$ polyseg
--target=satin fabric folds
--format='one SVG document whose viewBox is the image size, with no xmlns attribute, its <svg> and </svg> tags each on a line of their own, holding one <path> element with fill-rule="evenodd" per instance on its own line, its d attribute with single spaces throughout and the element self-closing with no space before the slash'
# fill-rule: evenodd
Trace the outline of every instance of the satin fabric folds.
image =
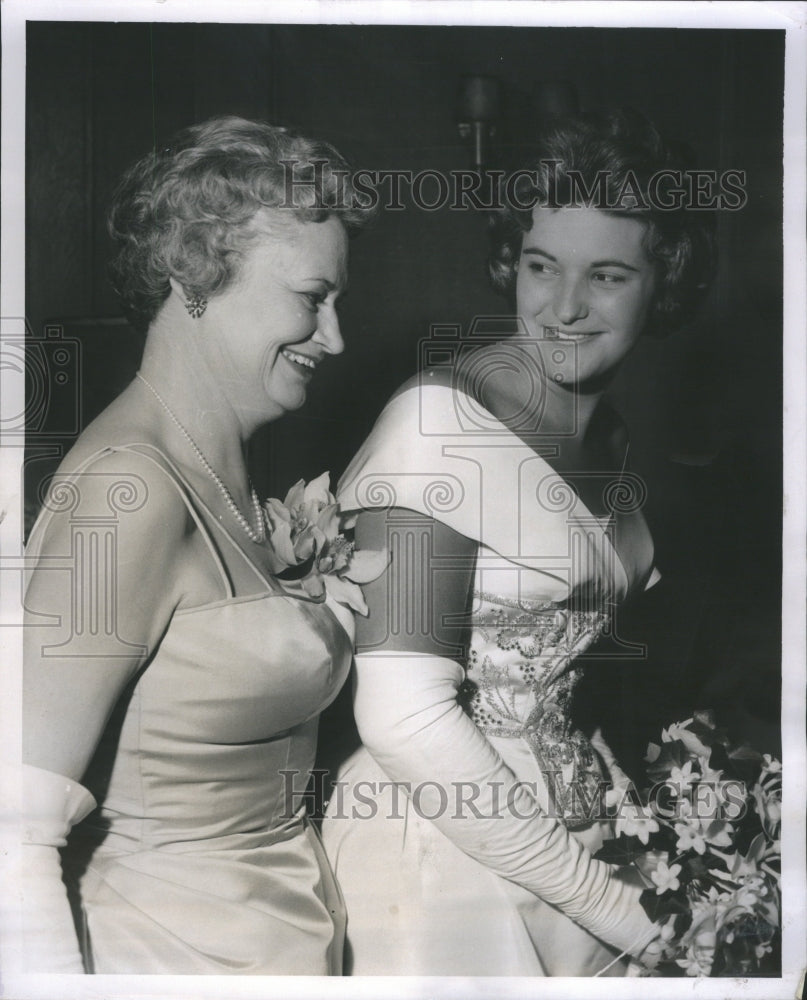
<svg viewBox="0 0 807 1000">
<path fill-rule="evenodd" d="M 256 594 L 234 595 L 219 550 L 230 545 L 230 558 L 245 558 L 164 456 L 149 454 L 176 483 L 206 540 L 225 595 L 218 601 L 174 613 L 158 648 L 120 700 L 84 781 L 101 805 L 73 832 L 64 859 L 67 878 L 76 895 L 88 971 L 107 973 L 327 975 L 340 973 L 345 919 L 342 901 L 318 837 L 306 818 L 303 792 L 314 760 L 319 712 L 335 697 L 349 670 L 352 642 L 327 605 L 285 592 L 255 569 Z"/>
</svg>

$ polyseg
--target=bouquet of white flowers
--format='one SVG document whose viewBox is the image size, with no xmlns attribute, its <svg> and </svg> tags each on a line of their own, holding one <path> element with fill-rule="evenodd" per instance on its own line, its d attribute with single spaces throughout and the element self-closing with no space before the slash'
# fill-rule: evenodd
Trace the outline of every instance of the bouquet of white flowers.
<svg viewBox="0 0 807 1000">
<path fill-rule="evenodd" d="M 650 744 L 646 758 L 649 783 L 640 795 L 629 781 L 608 790 L 606 801 L 614 817 L 616 838 L 607 842 L 596 856 L 612 863 L 635 863 L 650 885 L 640 899 L 649 917 L 661 926 L 660 957 L 654 975 L 722 976 L 779 975 L 781 888 L 780 843 L 781 795 L 781 763 L 767 754 L 762 755 L 747 747 L 732 747 L 724 733 L 716 728 L 711 712 L 696 712 L 694 717 L 662 731 L 661 744 Z"/>
</svg>

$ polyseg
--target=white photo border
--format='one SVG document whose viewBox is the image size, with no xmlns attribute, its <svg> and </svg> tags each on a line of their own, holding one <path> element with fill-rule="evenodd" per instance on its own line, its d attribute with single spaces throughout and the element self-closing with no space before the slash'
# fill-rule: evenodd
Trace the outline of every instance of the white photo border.
<svg viewBox="0 0 807 1000">
<path fill-rule="evenodd" d="M 778 29 L 786 32 L 784 223 L 784 484 L 783 661 L 782 726 L 784 767 L 783 866 L 784 901 L 782 979 L 573 979 L 543 979 L 540 984 L 541 997 L 673 998 L 688 995 L 709 998 L 739 997 L 772 1000 L 797 997 L 807 963 L 804 898 L 807 894 L 804 851 L 807 784 L 805 777 L 805 581 L 807 577 L 805 467 L 807 412 L 805 405 L 805 318 L 807 314 L 805 232 L 805 42 L 807 3 L 793 3 L 587 2 L 422 0 L 371 2 L 364 0 L 254 0 L 111 0 L 2 0 L 2 233 L 0 245 L 0 313 L 3 337 L 15 335 L 20 317 L 24 317 L 25 73 L 25 21 L 229 22 L 234 23 L 618 27 Z M 528 979 L 317 978 L 313 977 L 53 976 L 13 976 L 13 956 L 3 955 L 6 971 L 0 984 L 0 996 L 9 998 L 150 997 L 346 997 L 525 997 L 535 995 L 536 982 Z M 1 756 L 12 764 L 19 754 L 20 628 L 0 628 L 0 674 L 3 683 Z M 0 454 L 0 504 L 5 511 L 22 502 L 17 492 L 6 492 L 8 484 L 21 482 L 22 450 L 5 440 Z M 0 569 L 14 569 L 16 553 L 21 554 L 20 517 L 0 521 Z M 21 372 L 0 370 L 0 405 L 4 413 L 21 412 L 24 386 Z M 0 571 L 0 610 L 3 625 L 17 618 L 20 597 L 17 573 Z M 2 796 L 14 800 L 13 784 L 5 785 Z M 13 863 L 13 843 L 4 863 Z"/>
</svg>

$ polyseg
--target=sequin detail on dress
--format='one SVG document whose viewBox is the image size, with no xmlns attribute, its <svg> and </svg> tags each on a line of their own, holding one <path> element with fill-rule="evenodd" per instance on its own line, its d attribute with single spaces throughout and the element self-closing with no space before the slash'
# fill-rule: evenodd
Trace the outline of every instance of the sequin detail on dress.
<svg viewBox="0 0 807 1000">
<path fill-rule="evenodd" d="M 571 829 L 586 825 L 596 817 L 605 782 L 599 759 L 586 736 L 571 724 L 571 701 L 576 686 L 584 669 L 572 663 L 594 643 L 610 623 L 608 614 L 601 610 L 573 610 L 552 602 L 516 602 L 494 594 L 474 592 L 477 603 L 465 681 L 459 693 L 463 707 L 484 735 L 523 739 L 530 748 L 546 781 L 549 800 L 545 805 Z"/>
</svg>

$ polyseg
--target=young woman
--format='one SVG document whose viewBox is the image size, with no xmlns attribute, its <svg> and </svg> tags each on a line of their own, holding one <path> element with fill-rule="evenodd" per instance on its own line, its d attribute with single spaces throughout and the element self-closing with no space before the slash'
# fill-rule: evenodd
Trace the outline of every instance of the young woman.
<svg viewBox="0 0 807 1000">
<path fill-rule="evenodd" d="M 605 783 L 620 776 L 614 757 L 599 737 L 589 740 L 570 721 L 571 698 L 588 649 L 610 628 L 619 602 L 654 582 L 653 545 L 641 512 L 642 484 L 628 469 L 627 431 L 602 396 L 625 357 L 643 333 L 667 331 L 687 319 L 708 284 L 713 264 L 709 219 L 694 210 L 660 211 L 650 194 L 657 172 L 678 166 L 651 125 L 630 114 L 557 121 L 539 142 L 537 162 L 506 185 L 507 206 L 493 222 L 490 272 L 496 287 L 511 296 L 517 323 L 512 331 L 478 325 L 462 343 L 445 344 L 446 362 L 408 383 L 393 397 L 339 485 L 342 507 L 359 509 L 358 544 L 391 546 L 393 558 L 388 573 L 368 588 L 369 619 L 358 624 L 354 710 L 364 745 L 340 770 L 324 828 L 325 844 L 347 902 L 349 970 L 354 974 L 480 975 L 621 975 L 630 956 L 652 963 L 656 931 L 638 901 L 643 886 L 630 874 L 593 858 L 609 827 L 602 808 Z"/>
</svg>

